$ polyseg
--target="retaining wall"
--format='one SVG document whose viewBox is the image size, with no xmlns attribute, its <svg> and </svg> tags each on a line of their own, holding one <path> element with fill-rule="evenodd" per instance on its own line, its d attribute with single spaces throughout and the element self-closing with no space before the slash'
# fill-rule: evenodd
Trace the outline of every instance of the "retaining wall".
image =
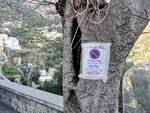
<svg viewBox="0 0 150 113">
<path fill-rule="evenodd" d="M 50 93 L 43 91 L 39 90 L 24 86 L 18 84 L 3 80 L 0 80 L 0 101 L 4 103 L 9 106 L 15 110 L 20 113 L 63 113 L 63 97 L 61 96 Z"/>
</svg>

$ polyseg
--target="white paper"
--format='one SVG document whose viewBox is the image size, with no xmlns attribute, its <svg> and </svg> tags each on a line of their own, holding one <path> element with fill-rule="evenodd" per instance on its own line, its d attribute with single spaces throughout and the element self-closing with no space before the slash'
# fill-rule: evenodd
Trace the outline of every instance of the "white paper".
<svg viewBox="0 0 150 113">
<path fill-rule="evenodd" d="M 107 77 L 109 61 L 110 51 L 110 45 L 112 44 L 108 43 L 102 43 L 94 42 L 90 42 L 88 43 L 83 43 L 82 46 L 82 54 L 81 63 L 82 61 L 81 66 L 82 66 L 81 70 L 81 74 L 80 76 L 81 78 L 90 79 L 105 79 L 106 82 Z"/>
</svg>

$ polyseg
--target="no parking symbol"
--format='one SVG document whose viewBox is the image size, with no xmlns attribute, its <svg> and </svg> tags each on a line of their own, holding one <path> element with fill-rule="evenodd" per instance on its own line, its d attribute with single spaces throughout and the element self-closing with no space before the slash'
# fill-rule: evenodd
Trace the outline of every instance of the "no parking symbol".
<svg viewBox="0 0 150 113">
<path fill-rule="evenodd" d="M 95 49 L 92 49 L 89 53 L 90 58 L 94 59 L 98 59 L 99 58 L 101 53 L 100 52 L 97 48 L 93 48 Z"/>
</svg>

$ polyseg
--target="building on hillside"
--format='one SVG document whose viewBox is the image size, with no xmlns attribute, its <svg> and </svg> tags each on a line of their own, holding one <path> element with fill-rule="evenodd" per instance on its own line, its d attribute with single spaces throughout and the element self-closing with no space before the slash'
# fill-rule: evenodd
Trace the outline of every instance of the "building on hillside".
<svg viewBox="0 0 150 113">
<path fill-rule="evenodd" d="M 2 25 L 0 26 L 3 28 L 9 28 L 7 29 L 14 28 L 21 28 L 22 26 L 22 21 L 10 21 L 12 22 L 3 21 Z"/>
<path fill-rule="evenodd" d="M 43 81 L 41 82 L 47 81 L 51 81 L 52 80 L 52 76 L 48 76 L 46 72 L 46 70 L 40 70 L 40 76 L 39 81 Z"/>
<path fill-rule="evenodd" d="M 49 41 L 56 40 L 56 38 L 62 38 L 63 34 L 62 36 L 62 33 L 59 33 L 55 30 L 54 30 L 50 32 L 42 31 L 42 35 L 48 38 Z"/>
<path fill-rule="evenodd" d="M 40 75 L 41 75 L 39 79 L 40 81 L 44 82 L 45 81 L 49 81 L 53 80 L 54 75 L 56 70 L 55 68 L 49 68 L 48 72 L 45 71 L 47 70 L 40 70 Z"/>
<path fill-rule="evenodd" d="M 57 70 L 54 68 L 49 68 L 47 74 L 48 76 L 52 76 L 52 79 L 54 77 L 55 73 Z"/>
<path fill-rule="evenodd" d="M 47 76 L 46 70 L 40 70 L 40 76 Z"/>
<path fill-rule="evenodd" d="M 5 34 L 0 34 L 0 53 L 3 53 L 4 51 L 4 39 L 9 37 Z"/>
<path fill-rule="evenodd" d="M 3 38 L 0 37 L 0 53 L 3 53 L 4 47 Z"/>
<path fill-rule="evenodd" d="M 57 38 L 62 38 L 63 36 L 62 32 L 57 31 L 59 30 L 55 30 L 51 27 L 47 26 L 46 27 L 38 28 L 36 29 L 40 31 L 40 33 L 50 41 L 52 41 L 56 39 Z M 62 28 L 61 26 L 60 29 Z"/>
<path fill-rule="evenodd" d="M 39 79 L 39 81 L 43 82 L 46 81 L 51 81 L 53 78 L 50 76 L 40 76 Z"/>
<path fill-rule="evenodd" d="M 0 28 L 0 33 L 10 33 L 10 29 L 8 28 Z"/>
<path fill-rule="evenodd" d="M 19 43 L 18 39 L 17 39 L 13 37 L 8 37 L 4 39 L 4 43 L 6 48 L 17 49 L 21 49 L 21 45 L 20 47 Z"/>
</svg>

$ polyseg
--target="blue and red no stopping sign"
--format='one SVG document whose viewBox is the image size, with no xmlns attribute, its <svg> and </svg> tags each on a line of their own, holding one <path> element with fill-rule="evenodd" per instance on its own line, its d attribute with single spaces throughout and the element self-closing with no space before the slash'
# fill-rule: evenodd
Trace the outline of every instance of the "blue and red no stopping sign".
<svg viewBox="0 0 150 113">
<path fill-rule="evenodd" d="M 100 56 L 100 51 L 96 48 L 92 49 L 89 53 L 89 56 L 93 59 L 98 59 Z"/>
</svg>

